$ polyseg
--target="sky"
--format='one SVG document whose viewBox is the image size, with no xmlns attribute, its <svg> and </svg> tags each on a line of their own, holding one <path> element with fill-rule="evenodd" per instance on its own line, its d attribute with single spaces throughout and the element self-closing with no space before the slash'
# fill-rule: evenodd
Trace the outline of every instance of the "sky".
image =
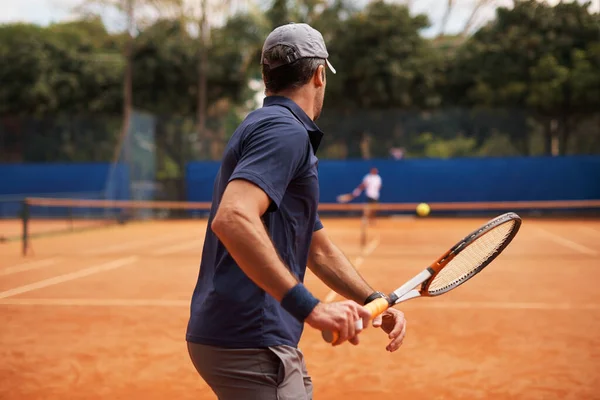
<svg viewBox="0 0 600 400">
<path fill-rule="evenodd" d="M 73 17 L 72 9 L 79 4 L 82 0 L 0 0 L 0 23 L 21 22 L 35 23 L 41 25 L 68 20 Z M 410 2 L 412 13 L 423 13 L 428 15 L 432 24 L 430 28 L 423 32 L 425 36 L 433 36 L 439 32 L 441 20 L 448 0 L 387 0 L 391 2 L 403 3 Z M 446 33 L 456 33 L 461 31 L 477 0 L 455 0 L 456 5 L 453 9 L 446 28 Z M 512 5 L 512 0 L 493 0 L 494 5 L 483 8 L 478 15 L 477 25 L 480 25 L 494 17 L 495 6 L 508 6 Z M 117 21 L 116 17 L 108 16 L 108 25 L 122 25 L 122 21 Z M 597 12 L 600 8 L 600 0 L 592 0 L 592 9 Z M 557 3 L 559 0 L 549 0 L 548 3 Z M 586 0 L 576 0 L 582 3 Z"/>
</svg>

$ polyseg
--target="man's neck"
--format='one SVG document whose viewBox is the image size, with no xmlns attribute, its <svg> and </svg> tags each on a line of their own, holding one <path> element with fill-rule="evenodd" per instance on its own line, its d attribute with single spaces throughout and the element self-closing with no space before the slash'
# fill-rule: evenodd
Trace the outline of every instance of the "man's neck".
<svg viewBox="0 0 600 400">
<path fill-rule="evenodd" d="M 266 96 L 280 96 L 285 97 L 295 102 L 307 115 L 311 120 L 314 120 L 314 96 L 310 96 L 310 94 L 306 91 L 301 89 L 297 89 L 292 91 L 287 91 L 276 93 L 272 93 L 268 92 Z"/>
</svg>

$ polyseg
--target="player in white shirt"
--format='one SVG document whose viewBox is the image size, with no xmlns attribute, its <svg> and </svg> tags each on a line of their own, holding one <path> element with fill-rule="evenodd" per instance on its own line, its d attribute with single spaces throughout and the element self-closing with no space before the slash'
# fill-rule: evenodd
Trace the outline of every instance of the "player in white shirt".
<svg viewBox="0 0 600 400">
<path fill-rule="evenodd" d="M 380 192 L 382 185 L 382 180 L 377 169 L 373 167 L 367 175 L 363 179 L 361 184 L 353 191 L 352 195 L 355 197 L 359 196 L 364 189 L 368 205 L 364 211 L 364 217 L 368 219 L 370 223 L 374 223 L 375 212 L 374 205 L 378 203 L 380 196 Z"/>
</svg>

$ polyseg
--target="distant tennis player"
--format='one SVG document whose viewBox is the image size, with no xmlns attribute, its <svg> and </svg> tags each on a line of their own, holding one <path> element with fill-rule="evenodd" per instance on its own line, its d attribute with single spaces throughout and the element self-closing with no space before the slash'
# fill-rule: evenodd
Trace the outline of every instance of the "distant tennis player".
<svg viewBox="0 0 600 400">
<path fill-rule="evenodd" d="M 367 175 L 365 175 L 360 185 L 354 189 L 352 193 L 344 194 L 337 197 L 338 201 L 343 203 L 348 202 L 361 195 L 364 190 L 367 201 L 367 205 L 364 209 L 363 218 L 372 224 L 374 224 L 376 212 L 376 205 L 379 201 L 382 184 L 382 180 L 378 172 L 377 168 L 373 167 Z"/>
<path fill-rule="evenodd" d="M 377 168 L 373 167 L 367 175 L 365 175 L 360 185 L 355 189 L 353 193 L 355 197 L 361 194 L 364 189 L 366 198 L 368 203 L 378 203 L 380 196 L 380 192 L 382 185 L 382 180 L 379 174 Z"/>
<path fill-rule="evenodd" d="M 338 248 L 331 242 L 317 214 L 319 187 L 316 152 L 323 135 L 315 123 L 322 110 L 326 81 L 326 68 L 335 71 L 327 59 L 328 55 L 322 35 L 306 24 L 289 24 L 277 28 L 266 38 L 261 57 L 262 71 L 267 95 L 262 108 L 250 113 L 233 134 L 225 150 L 214 187 L 212 207 L 207 228 L 198 278 L 192 299 L 186 338 L 191 359 L 198 372 L 221 400 L 241 400 L 312 399 L 312 384 L 298 345 L 305 323 L 314 329 L 339 331 L 341 336 L 333 345 L 359 342 L 355 321 L 370 317 L 363 305 L 385 295 L 372 289 Z M 386 349 L 392 353 L 402 345 L 406 326 L 403 314 L 394 308 L 373 321 L 373 326 L 381 326 L 391 340 Z M 307 266 L 328 286 L 349 300 L 332 303 L 322 303 L 302 284 Z"/>
</svg>

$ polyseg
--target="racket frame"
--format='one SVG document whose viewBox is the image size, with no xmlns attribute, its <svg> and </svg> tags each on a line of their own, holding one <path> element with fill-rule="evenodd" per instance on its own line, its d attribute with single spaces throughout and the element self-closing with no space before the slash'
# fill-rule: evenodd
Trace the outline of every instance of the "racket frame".
<svg viewBox="0 0 600 400">
<path fill-rule="evenodd" d="M 379 315 L 392 306 L 417 297 L 434 297 L 445 293 L 461 285 L 476 275 L 494 260 L 510 243 L 519 231 L 522 221 L 516 213 L 508 212 L 492 219 L 485 224 L 466 236 L 452 247 L 432 264 L 388 295 L 388 299 L 378 298 L 364 306 L 370 311 L 373 318 Z M 497 227 L 505 223 L 510 223 L 512 220 L 515 224 L 509 235 L 491 256 L 465 278 L 456 283 L 434 293 L 429 293 L 429 287 L 435 278 L 449 262 L 476 240 L 487 234 Z M 338 337 L 337 332 L 323 332 L 322 335 L 325 340 L 330 343 L 336 341 Z M 362 330 L 367 321 L 360 320 L 356 321 L 356 330 Z"/>
<path fill-rule="evenodd" d="M 522 221 L 516 213 L 508 212 L 490 220 L 484 225 L 472 232 L 456 244 L 427 269 L 432 271 L 432 276 L 422 284 L 420 291 L 422 296 L 433 297 L 443 294 L 461 285 L 476 275 L 500 255 L 505 248 L 509 245 L 519 231 Z M 429 291 L 429 287 L 435 278 L 448 263 L 475 241 L 484 236 L 503 224 L 512 222 L 515 223 L 510 233 L 499 247 L 485 261 L 462 280 L 443 289 L 437 290 L 433 293 Z"/>
<path fill-rule="evenodd" d="M 352 200 L 356 198 L 352 193 L 344 193 L 346 194 L 341 194 L 336 197 L 337 202 L 340 203 L 348 203 L 352 201 Z"/>
<path fill-rule="evenodd" d="M 510 212 L 501 215 L 489 221 L 484 225 L 472 232 L 452 247 L 432 264 L 389 295 L 389 302 L 391 306 L 416 297 L 434 297 L 445 293 L 461 285 L 476 275 L 494 260 L 510 243 L 517 234 L 522 222 L 521 218 L 515 213 Z M 491 232 L 492 230 L 505 223 L 510 223 L 511 221 L 515 224 L 509 235 L 499 247 L 492 256 L 491 256 L 464 279 L 457 283 L 432 293 L 428 290 L 434 279 L 445 266 L 461 252 L 478 239 Z M 418 285 L 422 285 L 420 289 L 415 289 Z"/>
</svg>

